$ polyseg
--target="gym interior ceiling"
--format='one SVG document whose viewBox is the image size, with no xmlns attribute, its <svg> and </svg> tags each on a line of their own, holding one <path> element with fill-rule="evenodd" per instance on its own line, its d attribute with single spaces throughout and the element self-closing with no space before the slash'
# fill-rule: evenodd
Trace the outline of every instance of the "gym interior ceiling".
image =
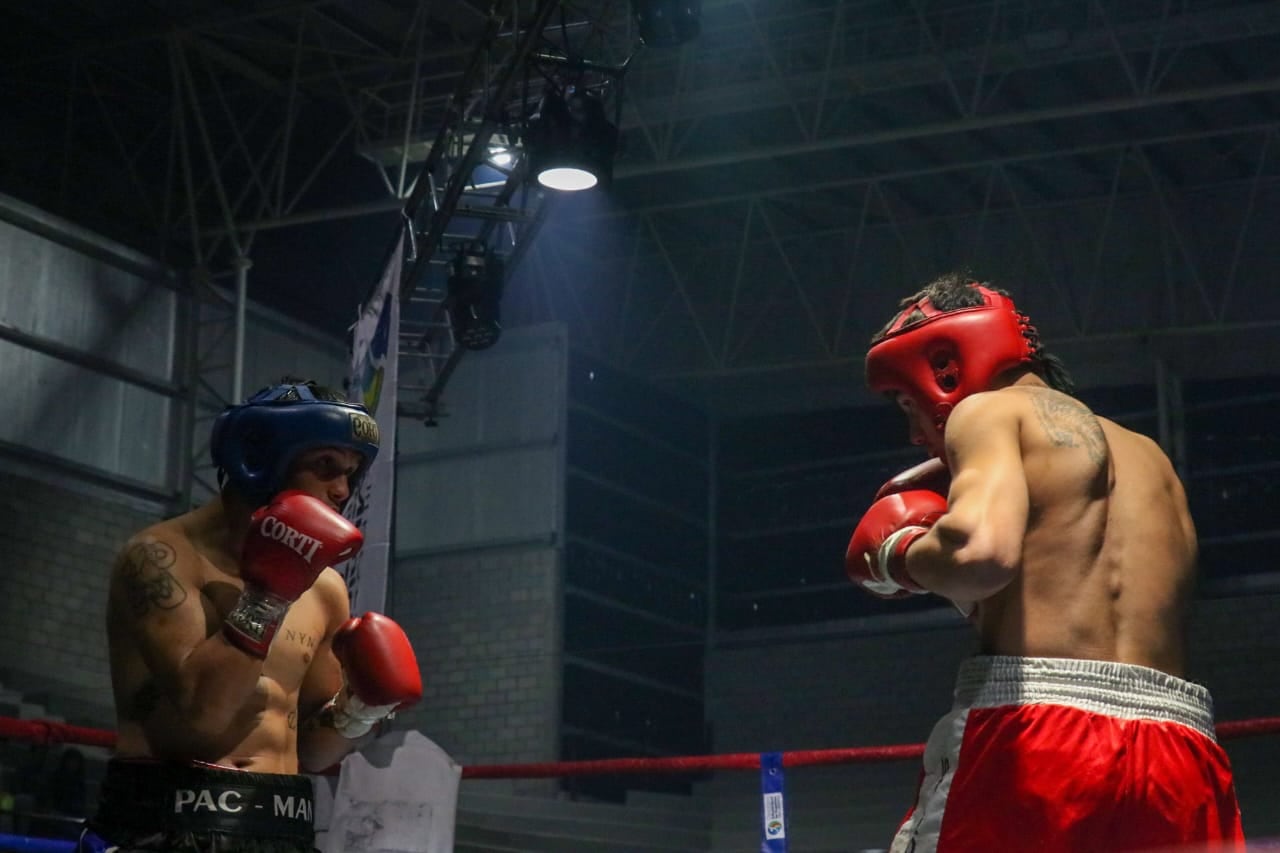
<svg viewBox="0 0 1280 853">
<path fill-rule="evenodd" d="M 502 306 L 506 326 L 558 318 L 569 325 L 574 344 L 725 415 L 833 407 L 863 400 L 857 377 L 865 341 L 904 295 L 938 272 L 961 266 L 1008 288 L 1085 383 L 1149 382 L 1156 362 L 1189 377 L 1240 375 L 1275 365 L 1280 292 L 1273 284 L 1280 164 L 1280 3 L 1257 0 L 701 0 L 699 37 L 681 46 L 641 45 L 628 0 L 422 0 L 47 0 L 5 4 L 0 32 L 0 191 L 224 283 L 238 255 L 251 260 L 250 295 L 340 336 L 378 272 L 424 160 L 451 121 L 457 131 L 452 158 L 482 120 L 514 142 L 547 85 L 598 87 L 621 122 L 612 186 L 551 204 L 526 180 L 507 200 L 525 215 L 498 224 L 520 256 Z"/>
</svg>

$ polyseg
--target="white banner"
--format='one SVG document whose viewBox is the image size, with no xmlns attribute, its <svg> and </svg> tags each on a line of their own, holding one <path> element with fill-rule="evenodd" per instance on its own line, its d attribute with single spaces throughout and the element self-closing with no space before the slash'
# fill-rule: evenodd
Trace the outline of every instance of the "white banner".
<svg viewBox="0 0 1280 853">
<path fill-rule="evenodd" d="M 396 731 L 379 739 L 343 759 L 336 787 L 331 781 L 317 786 L 315 807 L 316 848 L 324 853 L 453 853 L 458 791 L 462 768 L 443 749 L 417 731 Z"/>
<path fill-rule="evenodd" d="M 403 246 L 403 239 L 389 261 L 376 291 L 362 308 L 354 328 L 348 398 L 365 406 L 377 421 L 380 433 L 380 452 L 344 509 L 344 513 L 364 534 L 364 545 L 359 554 L 341 567 L 349 591 L 352 615 L 360 615 L 367 611 L 385 612 L 387 581 L 392 551 L 391 533 L 393 514 L 399 311 L 399 299 Z"/>
</svg>

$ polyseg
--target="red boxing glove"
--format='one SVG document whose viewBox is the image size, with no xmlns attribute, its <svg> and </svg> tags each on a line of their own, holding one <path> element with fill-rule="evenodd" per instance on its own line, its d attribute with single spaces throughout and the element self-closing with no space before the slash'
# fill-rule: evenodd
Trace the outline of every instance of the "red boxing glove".
<svg viewBox="0 0 1280 853">
<path fill-rule="evenodd" d="M 272 502 L 253 513 L 242 552 L 241 567 L 244 589 L 237 603 L 224 622 L 224 633 L 231 642 L 251 654 L 265 659 L 272 640 L 290 605 L 308 589 L 327 566 L 349 558 L 359 551 L 364 539 L 360 531 L 345 518 L 322 501 L 301 491 L 291 490 L 278 494 Z"/>
<path fill-rule="evenodd" d="M 924 461 L 903 471 L 886 482 L 875 494 L 874 501 L 890 495 L 912 490 L 925 489 L 946 496 L 950 491 L 951 474 L 945 462 L 936 456 Z"/>
<path fill-rule="evenodd" d="M 375 723 L 420 700 L 423 692 L 420 670 L 410 642 L 403 630 L 394 620 L 382 614 L 370 612 L 347 620 L 335 634 L 332 644 L 333 651 L 343 668 L 344 686 L 331 702 L 335 729 L 348 738 L 360 737 L 369 731 Z"/>
<path fill-rule="evenodd" d="M 906 570 L 905 559 L 907 550 L 914 541 L 925 534 L 947 510 L 946 498 L 930 490 L 916 489 L 889 495 L 874 502 L 856 527 L 846 552 L 846 571 L 850 579 L 874 595 L 884 598 L 896 598 L 928 592 L 913 581 Z"/>
</svg>

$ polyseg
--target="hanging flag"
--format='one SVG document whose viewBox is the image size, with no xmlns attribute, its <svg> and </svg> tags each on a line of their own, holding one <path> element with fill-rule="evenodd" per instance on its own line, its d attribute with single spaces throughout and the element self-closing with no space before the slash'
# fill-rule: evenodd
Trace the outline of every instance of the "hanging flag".
<svg viewBox="0 0 1280 853">
<path fill-rule="evenodd" d="M 344 508 L 344 515 L 363 532 L 364 544 L 358 555 L 339 567 L 348 585 L 352 614 L 358 615 L 368 611 L 385 612 L 387 583 L 392 553 L 392 539 L 399 319 L 399 295 L 403 249 L 403 239 L 390 258 L 375 292 L 362 307 L 354 327 L 351 368 L 348 386 L 348 399 L 365 406 L 379 424 L 380 451 Z"/>
</svg>

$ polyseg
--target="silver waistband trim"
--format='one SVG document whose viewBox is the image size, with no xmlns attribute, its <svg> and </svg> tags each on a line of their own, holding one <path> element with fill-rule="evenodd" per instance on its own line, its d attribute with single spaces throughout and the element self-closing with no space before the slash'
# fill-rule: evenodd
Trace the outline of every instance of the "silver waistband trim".
<svg viewBox="0 0 1280 853">
<path fill-rule="evenodd" d="M 1048 704 L 1063 705 L 1123 719 L 1146 719 L 1170 721 L 1190 727 L 1215 740 L 1212 698 L 1205 687 L 1148 667 L 1104 661 L 1004 656 L 977 656 L 962 662 L 956 683 L 955 708 L 997 707 L 1008 705 Z"/>
</svg>

